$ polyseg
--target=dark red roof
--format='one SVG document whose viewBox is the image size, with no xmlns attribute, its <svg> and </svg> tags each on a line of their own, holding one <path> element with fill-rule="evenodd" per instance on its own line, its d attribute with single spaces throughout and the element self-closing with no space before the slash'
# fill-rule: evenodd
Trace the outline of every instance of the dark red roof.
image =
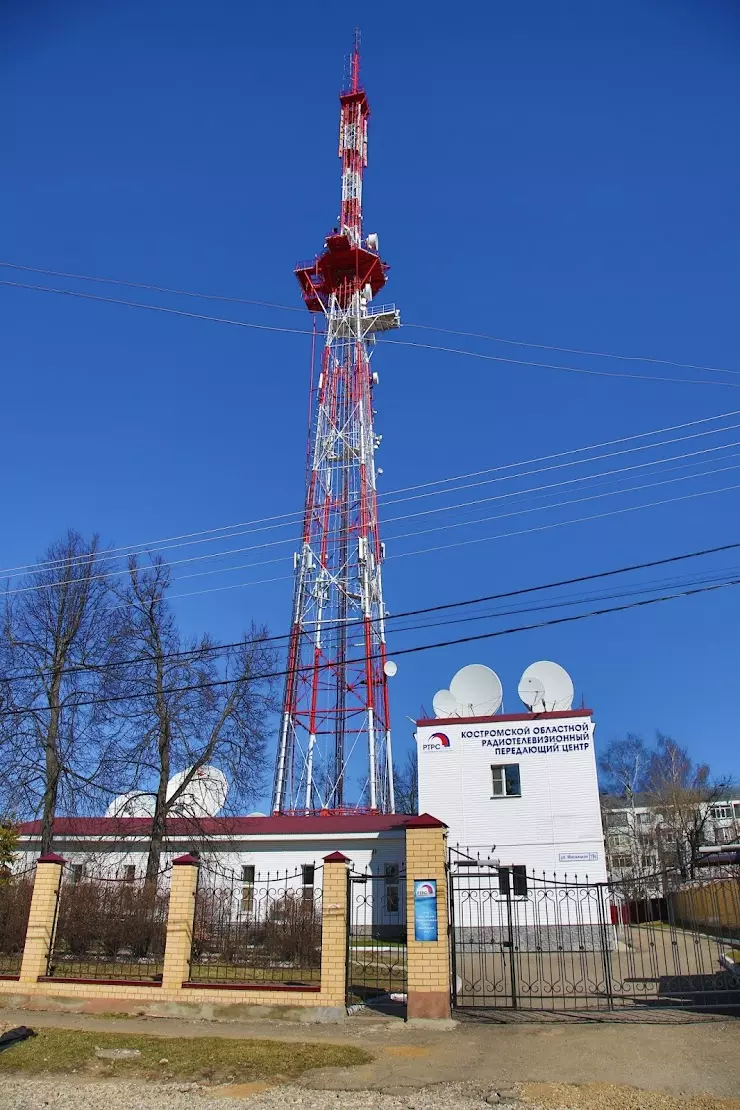
<svg viewBox="0 0 740 1110">
<path fill-rule="evenodd" d="M 304 816 L 285 815 L 252 817 L 219 817 L 203 819 L 173 818 L 166 823 L 169 835 L 243 836 L 247 837 L 275 835 L 328 835 L 382 832 L 403 829 L 415 820 L 412 816 L 401 814 L 324 814 Z M 147 836 L 151 828 L 151 820 L 147 818 L 80 817 L 55 819 L 53 830 L 55 837 L 74 836 Z M 41 821 L 20 823 L 19 830 L 21 836 L 40 835 Z"/>
<path fill-rule="evenodd" d="M 532 713 L 502 714 L 487 716 L 463 718 L 459 717 L 449 718 L 422 718 L 415 723 L 419 726 L 436 726 L 458 724 L 483 723 L 491 723 L 511 721 L 528 721 L 545 720 L 555 718 L 585 717 L 592 716 L 593 710 L 586 708 L 563 711 Z"/>
</svg>

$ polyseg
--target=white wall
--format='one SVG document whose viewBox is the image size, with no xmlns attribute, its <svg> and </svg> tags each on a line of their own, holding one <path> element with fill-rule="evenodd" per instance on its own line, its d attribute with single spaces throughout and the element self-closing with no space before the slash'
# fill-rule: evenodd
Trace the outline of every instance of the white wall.
<svg viewBox="0 0 740 1110">
<path fill-rule="evenodd" d="M 523 715 L 418 724 L 419 811 L 431 813 L 449 826 L 449 846 L 459 845 L 470 854 L 495 857 L 504 865 L 525 865 L 528 870 L 546 874 L 598 882 L 607 879 L 593 740 L 593 724 L 589 715 L 581 712 L 558 715 Z M 493 798 L 492 765 L 519 764 L 522 797 Z"/>
</svg>

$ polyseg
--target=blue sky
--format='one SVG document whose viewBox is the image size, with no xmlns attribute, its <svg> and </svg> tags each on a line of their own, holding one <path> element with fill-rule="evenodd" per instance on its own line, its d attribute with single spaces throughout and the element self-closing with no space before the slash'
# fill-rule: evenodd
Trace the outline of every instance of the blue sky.
<svg viewBox="0 0 740 1110">
<path fill-rule="evenodd" d="M 494 3 L 460 5 L 376 3 L 362 10 L 363 76 L 372 107 L 365 213 L 392 268 L 387 293 L 407 321 L 539 343 L 739 369 L 737 296 L 740 289 L 738 108 L 740 19 L 736 5 L 713 0 Z M 338 208 L 337 94 L 355 17 L 333 0 L 320 5 L 162 2 L 26 4 L 9 0 L 0 9 L 3 259 L 27 265 L 301 306 L 292 265 L 319 250 Z M 234 327 L 0 286 L 0 356 L 3 368 L 3 503 L 0 556 L 4 568 L 31 561 L 69 525 L 120 546 L 295 511 L 302 502 L 309 350 L 307 336 Z M 739 377 L 509 346 L 407 327 L 400 339 L 602 371 L 700 379 L 702 386 L 583 375 L 386 344 L 376 350 L 379 462 L 386 491 L 512 463 L 740 409 Z M 671 733 L 718 774 L 740 774 L 737 719 L 739 591 L 728 590 L 653 608 L 400 659 L 391 694 L 397 747 L 409 746 L 413 718 L 461 664 L 476 661 L 494 666 L 503 679 L 506 711 L 516 711 L 518 675 L 538 657 L 562 662 L 595 715 L 601 744 L 626 731 Z M 502 591 L 739 539 L 740 489 L 423 555 L 398 557 L 413 549 L 482 537 L 740 483 L 737 468 L 684 480 L 560 509 L 519 498 L 387 526 L 386 536 L 527 507 L 528 514 L 389 543 L 384 585 L 391 612 Z M 280 563 L 178 581 L 174 593 L 211 590 L 176 601 L 183 628 L 233 639 L 255 618 L 282 633 L 289 619 L 291 547 L 182 569 L 190 573 L 280 556 Z M 137 299 L 281 327 L 308 328 L 309 314 L 140 293 Z M 4 269 L 0 277 L 126 297 L 134 293 Z M 397 634 L 392 648 L 465 634 L 465 626 Z M 740 439 L 730 432 L 663 449 L 662 457 Z M 733 555 L 668 575 L 737 567 Z M 738 466 L 727 448 L 702 464 L 709 468 Z M 450 496 L 443 504 L 501 492 L 487 487 Z M 493 628 L 539 619 L 531 614 L 494 621 Z M 223 551 L 256 542 L 244 536 L 211 548 Z M 387 515 L 430 508 L 416 501 Z M 586 495 L 567 486 L 558 501 Z"/>
</svg>

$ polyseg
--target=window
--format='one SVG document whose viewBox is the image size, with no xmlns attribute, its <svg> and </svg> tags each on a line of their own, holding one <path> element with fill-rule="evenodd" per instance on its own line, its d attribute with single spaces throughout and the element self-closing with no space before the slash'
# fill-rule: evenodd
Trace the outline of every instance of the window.
<svg viewBox="0 0 740 1110">
<path fill-rule="evenodd" d="M 636 814 L 637 823 L 642 826 L 649 825 L 653 824 L 653 818 L 651 813 L 647 812 L 641 812 Z"/>
<path fill-rule="evenodd" d="M 516 897 L 526 897 L 528 892 L 527 881 L 526 866 L 522 865 L 514 865 L 500 867 L 498 873 L 498 879 L 499 893 L 506 895 L 512 893 Z"/>
<path fill-rule="evenodd" d="M 302 865 L 303 900 L 312 900 L 314 895 L 315 865 L 311 864 Z"/>
<path fill-rule="evenodd" d="M 72 885 L 77 885 L 82 880 L 84 872 L 82 864 L 73 864 L 70 868 L 70 880 Z"/>
<path fill-rule="evenodd" d="M 121 870 L 120 877 L 124 882 L 134 882 L 136 877 L 136 869 L 135 865 L 124 865 Z"/>
<path fill-rule="evenodd" d="M 399 913 L 400 904 L 399 891 L 399 877 L 400 869 L 398 863 L 387 863 L 384 868 L 385 884 L 386 912 L 393 914 Z"/>
<path fill-rule="evenodd" d="M 249 912 L 253 909 L 254 897 L 255 865 L 242 865 L 242 892 L 241 907 L 243 912 Z"/>
<path fill-rule="evenodd" d="M 740 803 L 734 803 L 733 807 L 734 813 L 734 818 L 740 819 Z"/>
<path fill-rule="evenodd" d="M 734 830 L 730 827 L 720 827 L 715 830 L 715 839 L 716 843 L 732 843 L 735 839 Z"/>
<path fill-rule="evenodd" d="M 714 819 L 724 820 L 725 819 L 731 819 L 733 815 L 732 806 L 723 804 L 721 805 L 714 805 L 710 807 L 710 816 Z"/>
<path fill-rule="evenodd" d="M 508 764 L 506 765 L 495 765 L 491 767 L 492 779 L 493 798 L 506 797 L 521 797 L 521 788 L 519 764 Z"/>
<path fill-rule="evenodd" d="M 629 826 L 628 815 L 627 811 L 609 811 L 606 816 L 606 824 L 609 829 L 627 829 Z"/>
<path fill-rule="evenodd" d="M 616 855 L 611 858 L 612 867 L 616 869 L 627 869 L 632 867 L 632 858 L 628 855 Z"/>
</svg>

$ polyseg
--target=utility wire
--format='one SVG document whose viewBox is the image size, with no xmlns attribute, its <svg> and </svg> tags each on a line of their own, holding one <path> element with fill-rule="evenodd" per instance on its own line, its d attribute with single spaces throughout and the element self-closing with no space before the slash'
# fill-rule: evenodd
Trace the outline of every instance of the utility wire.
<svg viewBox="0 0 740 1110">
<path fill-rule="evenodd" d="M 410 341 L 385 339 L 383 345 L 412 347 L 487 360 L 500 363 L 609 378 L 619 378 L 677 384 L 720 386 L 730 388 L 740 388 L 740 383 L 721 382 L 700 379 L 678 378 L 618 371 L 613 372 L 547 363 L 522 360 L 503 356 L 488 355 L 463 349 Z M 49 293 L 158 312 L 177 316 L 258 330 L 312 336 L 312 329 L 287 328 L 195 313 L 173 308 L 78 291 L 0 279 L 0 285 L 22 289 Z M 740 373 L 729 369 L 727 373 Z M 707 368 L 712 371 L 717 368 Z"/>
<path fill-rule="evenodd" d="M 646 598 L 616 606 L 540 621 L 535 623 L 408 647 L 393 652 L 394 657 L 416 654 L 436 649 L 497 638 L 522 632 L 571 623 L 590 618 L 654 605 L 676 599 L 698 595 L 740 585 L 740 577 L 728 581 L 687 589 L 653 598 Z M 108 704 L 150 697 L 150 692 L 76 700 L 71 703 L 75 709 L 98 704 Z M 164 688 L 160 692 L 164 694 L 189 692 L 231 685 L 244 679 L 226 679 Z M 14 716 L 67 707 L 57 704 L 49 706 L 15 707 L 11 709 L 0 710 L 0 716 Z M 248 681 L 253 682 L 282 677 L 300 672 L 299 666 L 276 671 L 250 675 Z M 336 665 L 333 661 L 316 665 L 318 670 L 333 669 Z M 351 665 L 364 662 L 366 657 L 346 660 Z M 369 657 L 374 660 L 382 657 L 376 652 Z"/>
<path fill-rule="evenodd" d="M 611 352 L 597 351 L 506 338 L 482 333 L 411 322 L 404 322 L 404 327 L 481 339 L 502 344 L 552 351 L 588 357 L 605 358 L 624 361 L 643 362 L 686 369 L 723 373 L 740 373 L 740 371 L 698 364 L 680 362 L 648 356 L 619 354 Z M 303 307 L 247 298 L 190 291 L 152 284 L 105 277 L 79 274 L 25 265 L 0 259 L 0 266 L 10 269 L 67 279 L 120 286 L 192 298 L 265 307 L 285 311 L 304 313 Z"/>
<path fill-rule="evenodd" d="M 604 579 L 638 571 L 671 565 L 740 549 L 739 541 L 624 566 L 527 587 L 445 603 L 388 614 L 381 618 L 370 618 L 374 622 L 382 619 L 386 622 L 461 608 Z M 89 665 L 78 665 L 56 671 L 42 669 L 11 677 L 11 682 L 35 678 L 42 674 L 94 672 L 144 662 L 151 662 L 152 656 L 139 656 L 122 660 L 115 660 L 95 666 Z M 214 646 L 207 652 L 226 651 L 252 644 L 264 644 L 287 640 L 290 634 L 284 633 L 254 639 L 250 638 Z M 160 659 L 175 659 L 203 653 L 202 647 L 161 654 Z"/>
<path fill-rule="evenodd" d="M 454 521 L 387 537 L 389 542 L 475 525 L 501 519 L 570 506 L 607 497 L 619 496 L 672 483 L 710 476 L 738 468 L 737 465 L 718 467 L 691 474 L 599 492 L 550 504 L 540 505 L 475 518 L 471 520 Z M 441 507 L 395 517 L 384 523 L 395 522 L 508 498 L 522 496 L 546 496 L 547 492 L 575 482 L 589 480 L 589 476 L 577 478 L 520 491 L 495 495 L 473 502 Z M 293 543 L 295 538 L 289 536 L 281 539 L 169 561 L 167 567 L 174 567 L 229 557 L 253 551 L 263 550 Z M 181 575 L 178 580 L 204 576 L 282 562 L 282 557 Z M 17 587 L 6 591 L 7 597 L 59 589 L 59 582 L 53 581 Z M 128 567 L 91 574 L 85 581 L 101 581 L 129 574 Z M 637 467 L 628 467 L 604 475 L 596 474 L 590 478 L 609 477 Z M 706 452 L 698 451 L 674 458 L 686 458 Z M 687 464 L 677 467 L 666 467 L 667 471 L 684 468 Z M 342 529 L 335 529 L 330 535 L 339 535 Z M 719 447 L 705 450 L 723 450 Z"/>
<path fill-rule="evenodd" d="M 620 378 L 677 384 L 710 385 L 731 388 L 740 388 L 740 383 L 712 381 L 699 379 L 680 378 L 640 374 L 623 371 L 614 372 L 533 361 L 514 359 L 508 357 L 491 355 L 464 349 L 411 341 L 385 339 L 381 341 L 384 346 L 399 346 L 412 347 L 458 355 L 500 363 L 512 364 L 531 368 L 557 370 L 571 373 L 610 378 Z M 727 373 L 735 374 L 740 372 L 728 369 Z"/>
<path fill-rule="evenodd" d="M 547 455 L 405 487 L 377 494 L 382 504 L 392 504 L 401 502 L 384 500 L 397 494 L 411 492 L 442 484 L 447 484 L 487 474 L 494 474 L 535 463 L 545 462 L 666 433 L 740 415 L 740 409 L 683 423 Z M 290 517 L 286 525 L 277 524 L 273 527 L 291 526 L 303 518 L 303 513 L 294 512 L 259 518 L 213 528 L 115 547 L 96 554 L 97 559 L 105 561 L 145 553 L 156 545 L 170 545 L 157 547 L 153 552 L 171 550 L 176 547 L 191 546 L 189 542 L 180 543 L 175 541 L 212 542 L 248 533 L 236 530 L 262 531 L 252 525 L 270 525 L 274 521 L 283 521 Z M 715 434 L 738 427 L 733 425 L 725 428 L 657 442 L 606 454 L 589 459 L 575 460 L 508 477 L 514 479 L 573 465 L 580 465 L 640 450 L 648 450 L 707 434 Z M 1 569 L 0 576 L 13 578 L 22 572 L 64 566 L 86 561 L 93 553 L 89 552 L 70 559 L 49 560 Z M 232 535 L 218 535 L 231 529 Z M 439 490 L 439 494 L 453 491 Z"/>
</svg>

